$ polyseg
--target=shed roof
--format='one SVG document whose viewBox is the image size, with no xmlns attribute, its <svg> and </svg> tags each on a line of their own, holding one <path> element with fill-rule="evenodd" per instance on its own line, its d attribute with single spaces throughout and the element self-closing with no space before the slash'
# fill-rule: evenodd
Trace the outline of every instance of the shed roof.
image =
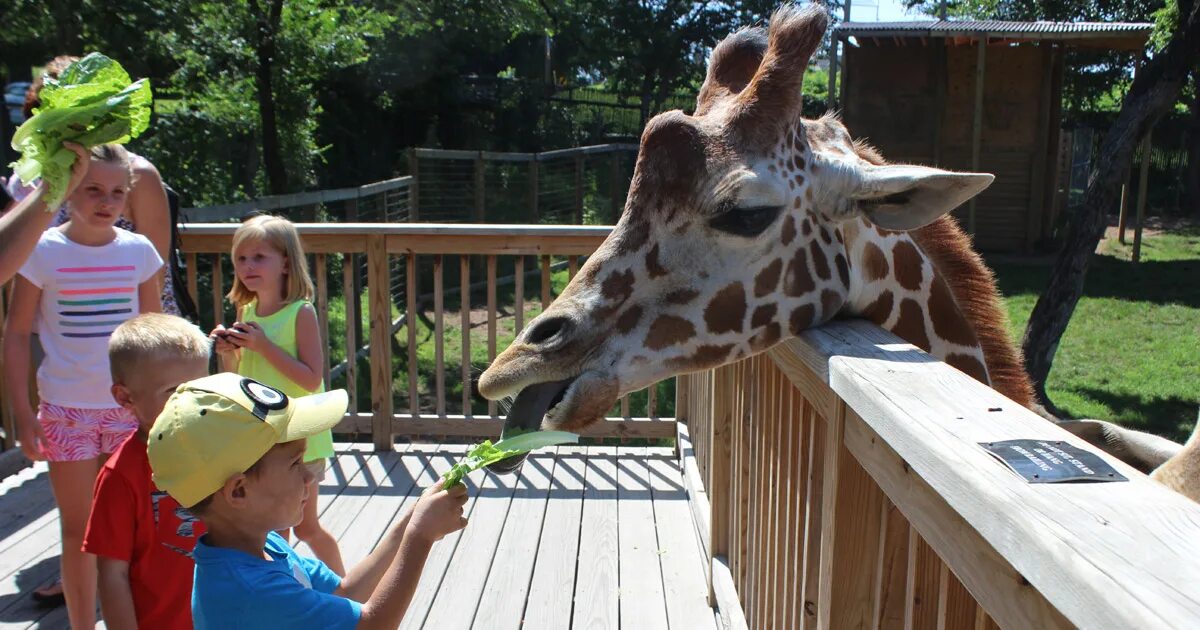
<svg viewBox="0 0 1200 630">
<path fill-rule="evenodd" d="M 857 38 L 942 38 L 954 40 L 976 39 L 983 35 L 993 42 L 1054 41 L 1066 45 L 1123 49 L 1137 49 L 1144 46 L 1153 28 L 1151 23 L 1094 22 L 1023 22 L 992 20 L 937 20 L 932 21 L 876 22 L 844 22 L 835 26 L 835 35 L 841 38 L 853 36 Z"/>
</svg>

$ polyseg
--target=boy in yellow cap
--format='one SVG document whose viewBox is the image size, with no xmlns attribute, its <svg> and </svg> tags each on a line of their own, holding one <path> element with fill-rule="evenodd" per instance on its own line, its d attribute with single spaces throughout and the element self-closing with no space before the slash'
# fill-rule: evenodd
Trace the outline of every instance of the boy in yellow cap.
<svg viewBox="0 0 1200 630">
<path fill-rule="evenodd" d="M 236 374 L 224 373 L 184 383 L 174 392 L 149 433 L 148 453 L 156 484 L 203 521 L 208 531 L 196 544 L 192 611 L 195 628 L 397 628 L 412 597 L 432 543 L 467 524 L 463 514 L 466 492 L 462 484 L 446 492 L 440 483 L 426 490 L 368 557 L 342 579 L 317 559 L 301 558 L 275 531 L 292 527 L 301 520 L 312 472 L 302 463 L 307 437 L 331 428 L 343 417 L 349 400 L 343 389 L 291 399 L 276 389 Z"/>
</svg>

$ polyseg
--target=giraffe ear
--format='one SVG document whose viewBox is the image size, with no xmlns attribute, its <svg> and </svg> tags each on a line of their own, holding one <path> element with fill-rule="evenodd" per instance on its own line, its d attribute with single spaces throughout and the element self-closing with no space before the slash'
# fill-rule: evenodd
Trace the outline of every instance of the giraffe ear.
<svg viewBox="0 0 1200 630">
<path fill-rule="evenodd" d="M 768 38 L 766 29 L 759 27 L 740 30 L 728 36 L 713 49 L 708 65 L 706 77 L 697 97 L 696 116 L 703 115 L 709 111 L 716 102 L 741 92 L 749 83 L 758 69 L 768 46 Z"/>
<path fill-rule="evenodd" d="M 929 167 L 906 165 L 868 166 L 861 173 L 856 191 L 850 197 L 857 201 L 858 209 L 870 220 L 882 228 L 901 231 L 918 229 L 934 221 L 986 189 L 996 179 L 992 174 L 951 172 Z"/>
</svg>

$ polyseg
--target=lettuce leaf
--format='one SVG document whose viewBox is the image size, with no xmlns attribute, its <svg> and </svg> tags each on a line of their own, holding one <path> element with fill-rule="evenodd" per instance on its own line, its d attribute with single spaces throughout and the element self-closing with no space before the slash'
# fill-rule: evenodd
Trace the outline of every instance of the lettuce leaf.
<svg viewBox="0 0 1200 630">
<path fill-rule="evenodd" d="M 64 199 L 72 165 L 76 158 L 74 153 L 61 145 L 65 141 L 72 141 L 89 148 L 100 144 L 111 143 L 124 144 L 148 129 L 151 113 L 152 94 L 149 82 L 144 79 L 133 82 L 119 63 L 99 53 L 91 53 L 66 68 L 58 79 L 46 77 L 40 94 L 41 108 L 14 133 L 11 144 L 22 156 L 10 166 L 25 185 L 41 176 L 48 186 L 47 210 L 55 211 Z"/>
<path fill-rule="evenodd" d="M 523 434 L 499 441 L 494 444 L 488 439 L 472 447 L 462 461 L 454 466 L 441 477 L 445 480 L 443 486 L 447 489 L 457 485 L 468 473 L 493 463 L 540 448 L 569 443 L 577 443 L 579 439 L 578 434 L 559 431 L 537 431 Z"/>
</svg>

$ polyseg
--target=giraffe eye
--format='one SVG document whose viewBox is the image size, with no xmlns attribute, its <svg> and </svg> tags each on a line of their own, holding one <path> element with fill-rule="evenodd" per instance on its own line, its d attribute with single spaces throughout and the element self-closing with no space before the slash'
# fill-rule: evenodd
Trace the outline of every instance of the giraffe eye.
<svg viewBox="0 0 1200 630">
<path fill-rule="evenodd" d="M 783 210 L 783 206 L 757 206 L 746 208 L 739 208 L 735 207 L 720 213 L 709 221 L 709 225 L 714 229 L 734 235 L 746 237 L 756 237 L 768 228 L 776 220 Z"/>
</svg>

